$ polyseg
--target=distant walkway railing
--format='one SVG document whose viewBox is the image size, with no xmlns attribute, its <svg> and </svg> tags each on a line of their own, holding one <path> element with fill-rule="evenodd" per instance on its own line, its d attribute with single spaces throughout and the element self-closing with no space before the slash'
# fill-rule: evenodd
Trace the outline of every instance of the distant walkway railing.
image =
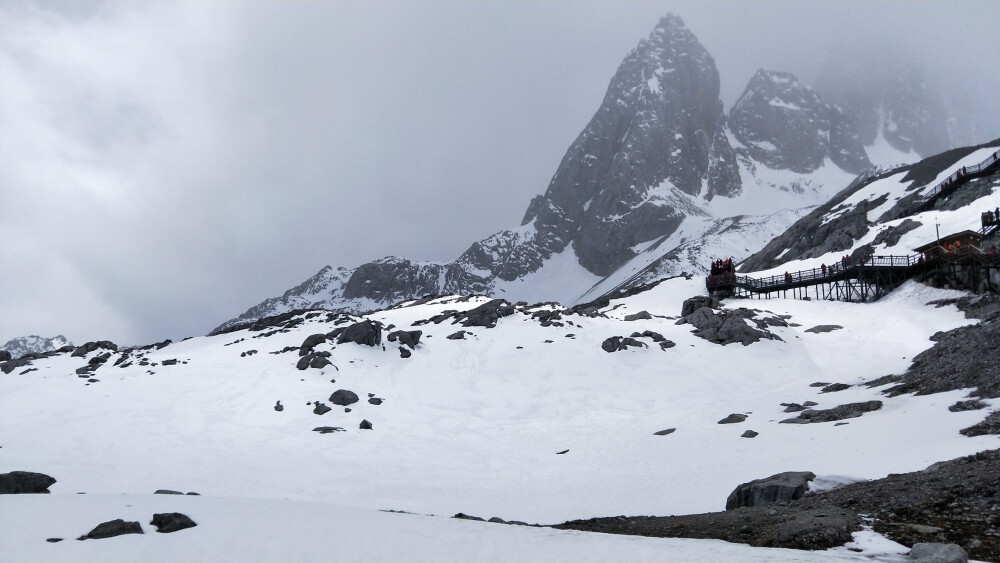
<svg viewBox="0 0 1000 563">
<path fill-rule="evenodd" d="M 953 188 L 957 187 L 959 180 L 968 177 L 975 175 L 992 166 L 1000 162 L 1000 150 L 998 150 L 977 165 L 964 167 L 957 170 L 939 183 L 929 192 L 924 195 L 922 199 L 925 205 L 929 203 L 938 197 L 944 192 L 949 191 Z"/>
</svg>

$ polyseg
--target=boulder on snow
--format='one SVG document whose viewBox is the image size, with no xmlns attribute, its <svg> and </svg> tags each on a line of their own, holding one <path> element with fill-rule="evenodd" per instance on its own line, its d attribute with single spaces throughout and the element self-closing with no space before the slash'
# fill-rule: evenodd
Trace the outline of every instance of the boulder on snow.
<svg viewBox="0 0 1000 563">
<path fill-rule="evenodd" d="M 741 436 L 743 438 L 753 438 L 759 435 L 759 433 L 755 431 L 747 429 Z"/>
<path fill-rule="evenodd" d="M 0 474 L 0 494 L 49 494 L 48 487 L 57 482 L 56 479 L 44 474 L 40 473 L 21 471 L 14 471 L 12 472 Z"/>
<path fill-rule="evenodd" d="M 10 352 L 4 349 L 0 349 L 0 362 L 8 361 L 12 360 L 12 356 Z"/>
<path fill-rule="evenodd" d="M 720 424 L 726 424 L 739 423 L 745 421 L 748 415 L 736 413 L 732 413 L 723 419 L 717 422 Z"/>
<path fill-rule="evenodd" d="M 118 350 L 117 345 L 109 341 L 95 341 L 91 342 L 88 342 L 74 349 L 70 357 L 81 357 L 100 348 L 111 350 L 117 352 Z"/>
<path fill-rule="evenodd" d="M 779 422 L 784 423 L 798 424 L 827 422 L 859 417 L 868 412 L 879 410 L 883 405 L 882 401 L 875 400 L 865 402 L 844 404 L 830 409 L 822 410 L 807 409 L 800 412 L 798 417 L 782 420 Z"/>
<path fill-rule="evenodd" d="M 625 321 L 648 320 L 652 318 L 651 314 L 647 311 L 644 310 L 637 313 L 626 315 L 624 318 Z"/>
<path fill-rule="evenodd" d="M 805 332 L 814 333 L 826 333 L 831 332 L 837 330 L 843 329 L 843 327 L 839 325 L 818 325 L 805 330 Z"/>
<path fill-rule="evenodd" d="M 817 477 L 811 472 L 785 472 L 764 478 L 739 485 L 729 496 L 726 503 L 726 510 L 731 510 L 742 507 L 760 506 L 790 500 L 796 500 L 802 497 L 807 491 L 808 483 Z"/>
<path fill-rule="evenodd" d="M 658 431 L 653 434 L 659 436 L 668 435 L 672 433 L 675 432 L 676 428 L 669 428 L 659 431 Z"/>
<path fill-rule="evenodd" d="M 279 399 L 274 407 L 274 410 L 278 412 L 282 412 L 284 410 L 284 406 L 281 403 Z"/>
<path fill-rule="evenodd" d="M 339 432 L 345 432 L 345 429 L 341 427 L 325 426 L 320 426 L 322 427 L 317 427 L 312 430 L 314 431 L 323 434 Z"/>
<path fill-rule="evenodd" d="M 322 415 L 332 410 L 332 408 L 318 401 L 314 405 L 313 413 L 317 415 Z"/>
<path fill-rule="evenodd" d="M 78 538 L 79 540 L 94 539 L 103 539 L 128 534 L 142 534 L 144 533 L 139 522 L 132 521 L 128 522 L 121 519 L 114 520 L 102 523 L 97 526 L 87 534 Z"/>
<path fill-rule="evenodd" d="M 515 307 L 510 303 L 503 299 L 494 299 L 469 311 L 456 315 L 457 319 L 461 321 L 463 327 L 476 327 L 494 328 L 499 318 L 509 316 L 515 312 Z"/>
<path fill-rule="evenodd" d="M 907 560 L 916 563 L 968 563 L 968 554 L 961 546 L 954 544 L 930 543 L 915 543 L 912 547 Z"/>
<path fill-rule="evenodd" d="M 406 359 L 407 358 L 411 357 L 412 353 L 411 351 L 406 348 L 402 346 L 401 345 L 399 349 L 400 357 Z"/>
<path fill-rule="evenodd" d="M 187 516 L 181 513 L 173 512 L 175 513 L 160 513 L 154 514 L 153 518 L 150 524 L 156 526 L 158 533 L 170 533 L 197 526 L 197 524 Z"/>
<path fill-rule="evenodd" d="M 326 342 L 327 338 L 327 334 L 314 334 L 307 337 L 299 347 L 299 356 L 305 356 L 311 353 L 315 346 L 321 343 Z"/>
<path fill-rule="evenodd" d="M 393 342 L 398 340 L 401 345 L 405 345 L 414 350 L 422 335 L 422 331 L 418 330 L 410 331 L 397 330 L 389 333 L 387 337 L 388 341 Z"/>
<path fill-rule="evenodd" d="M 159 489 L 154 492 L 154 494 L 169 495 L 182 495 L 185 494 L 179 491 L 163 489 Z"/>
<path fill-rule="evenodd" d="M 351 391 L 343 389 L 339 389 L 330 395 L 329 401 L 333 404 L 345 407 L 359 401 L 358 395 Z"/>
<path fill-rule="evenodd" d="M 373 429 L 372 423 L 365 419 L 359 424 L 359 429 Z"/>
<path fill-rule="evenodd" d="M 332 354 L 326 350 L 321 352 L 313 352 L 301 357 L 296 364 L 296 368 L 300 370 L 304 370 L 308 368 L 313 368 L 320 369 L 328 365 L 332 365 L 332 362 L 328 359 Z"/>
<path fill-rule="evenodd" d="M 686 317 L 695 311 L 701 308 L 712 308 L 717 306 L 718 302 L 710 297 L 706 296 L 696 296 L 686 299 L 682 304 L 681 317 Z"/>
<path fill-rule="evenodd" d="M 465 338 L 466 331 L 460 330 L 447 336 L 446 335 L 446 339 L 455 340 L 464 340 Z"/>
<path fill-rule="evenodd" d="M 604 340 L 601 345 L 602 349 L 609 353 L 619 351 L 626 350 L 629 346 L 634 347 L 648 347 L 646 344 L 631 337 L 612 336 Z"/>
<path fill-rule="evenodd" d="M 340 334 L 337 339 L 338 344 L 350 343 L 349 342 L 373 347 L 381 344 L 381 324 L 370 320 L 365 320 L 351 325 L 345 328 Z"/>
</svg>

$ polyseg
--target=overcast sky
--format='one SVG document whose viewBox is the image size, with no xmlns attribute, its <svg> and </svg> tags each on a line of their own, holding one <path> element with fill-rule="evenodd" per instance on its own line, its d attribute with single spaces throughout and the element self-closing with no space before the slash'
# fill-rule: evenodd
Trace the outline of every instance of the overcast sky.
<svg viewBox="0 0 1000 563">
<path fill-rule="evenodd" d="M 877 58 L 892 48 L 921 63 L 986 116 L 988 130 L 997 132 L 1000 85 L 1000 1 L 953 1 L 513 2 L 143 1 L 24 3 L 6 0 L 0 3 L 0 343 L 15 336 L 64 334 L 76 343 L 102 338 L 128 345 L 201 334 L 264 299 L 296 285 L 327 264 L 352 267 L 389 254 L 421 260 L 453 260 L 473 241 L 519 223 L 530 198 L 543 191 L 566 149 L 594 113 L 619 62 L 666 12 L 678 13 L 717 61 L 727 111 L 757 68 L 792 71 L 810 85 L 832 48 L 860 47 L 861 56 Z"/>
</svg>

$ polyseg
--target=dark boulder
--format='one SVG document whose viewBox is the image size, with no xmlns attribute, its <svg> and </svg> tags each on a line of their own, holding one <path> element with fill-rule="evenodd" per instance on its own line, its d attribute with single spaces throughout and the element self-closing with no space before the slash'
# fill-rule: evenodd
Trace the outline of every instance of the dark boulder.
<svg viewBox="0 0 1000 563">
<path fill-rule="evenodd" d="M 747 419 L 747 415 L 743 414 L 736 413 L 732 413 L 723 419 L 718 421 L 718 424 L 722 424 L 741 423 Z"/>
<path fill-rule="evenodd" d="M 312 430 L 321 434 L 333 433 L 338 432 L 343 432 L 346 430 L 341 427 L 325 426 L 320 426 L 322 427 L 317 427 Z"/>
<path fill-rule="evenodd" d="M 626 315 L 624 318 L 625 321 L 650 320 L 652 318 L 651 314 L 647 311 L 644 310 L 637 313 Z"/>
<path fill-rule="evenodd" d="M 446 335 L 446 339 L 453 340 L 464 340 L 465 338 L 466 331 L 460 330 L 447 336 Z"/>
<path fill-rule="evenodd" d="M 400 357 L 405 359 L 411 357 L 412 353 L 412 352 L 404 347 L 401 346 L 399 349 Z"/>
<path fill-rule="evenodd" d="M 139 522 L 132 521 L 128 522 L 121 519 L 114 520 L 102 523 L 97 526 L 87 534 L 78 538 L 79 540 L 92 539 L 103 539 L 128 534 L 142 534 L 144 533 Z"/>
<path fill-rule="evenodd" d="M 406 345 L 411 349 L 415 349 L 422 335 L 422 331 L 418 330 L 410 331 L 397 330 L 389 333 L 387 337 L 388 341 L 393 342 L 398 340 L 401 345 Z"/>
<path fill-rule="evenodd" d="M 309 368 L 315 368 L 320 369 L 333 363 L 328 360 L 331 354 L 327 351 L 321 352 L 313 352 L 299 359 L 296 364 L 297 369 L 302 370 Z"/>
<path fill-rule="evenodd" d="M 322 415 L 332 410 L 330 407 L 318 401 L 314 405 L 313 413 L 317 415 Z"/>
<path fill-rule="evenodd" d="M 669 428 L 659 431 L 658 431 L 653 434 L 659 436 L 668 435 L 672 433 L 675 432 L 676 428 Z"/>
<path fill-rule="evenodd" d="M 299 347 L 299 355 L 304 356 L 310 354 L 316 345 L 326 342 L 327 338 L 327 334 L 314 334 L 307 337 Z"/>
<path fill-rule="evenodd" d="M 341 406 L 347 406 L 359 401 L 358 395 L 351 391 L 342 389 L 336 391 L 330 396 L 329 401 L 333 404 Z"/>
<path fill-rule="evenodd" d="M 381 324 L 370 320 L 365 320 L 348 326 L 337 338 L 337 344 L 354 343 L 373 347 L 381 344 Z"/>
<path fill-rule="evenodd" d="M 44 474 L 32 472 L 20 471 L 15 471 L 7 473 L 0 474 L 0 494 L 49 494 L 48 487 L 57 482 L 56 479 Z"/>
<path fill-rule="evenodd" d="M 197 524 L 187 516 L 181 513 L 173 512 L 175 513 L 160 513 L 154 514 L 153 518 L 150 524 L 155 526 L 158 533 L 170 533 L 197 526 Z"/>
<path fill-rule="evenodd" d="M 365 419 L 359 424 L 359 429 L 373 429 L 372 423 Z"/>
<path fill-rule="evenodd" d="M 687 299 L 683 302 L 682 307 L 681 316 L 686 317 L 697 310 L 704 307 L 709 308 L 713 308 L 717 306 L 718 302 L 707 296 L 697 296 Z"/>
<path fill-rule="evenodd" d="M 753 438 L 759 435 L 759 433 L 748 429 L 740 436 L 743 438 Z"/>
<path fill-rule="evenodd" d="M 503 317 L 509 316 L 515 312 L 515 307 L 510 303 L 503 299 L 494 299 L 475 308 L 466 312 L 457 315 L 457 320 L 461 322 L 462 326 L 469 327 L 475 326 L 489 328 L 494 328 L 498 320 Z"/>
<path fill-rule="evenodd" d="M 726 503 L 726 510 L 732 510 L 737 508 L 759 506 L 801 498 L 808 489 L 808 483 L 817 477 L 811 472 L 785 472 L 764 478 L 739 485 L 729 496 Z"/>
<path fill-rule="evenodd" d="M 801 411 L 798 417 L 779 421 L 783 423 L 802 424 L 827 422 L 859 417 L 868 412 L 879 410 L 883 405 L 882 401 L 875 400 L 858 403 L 853 403 L 841 405 L 830 409 L 822 410 L 818 410 L 808 409 Z"/>
<path fill-rule="evenodd" d="M 12 357 L 9 351 L 2 349 L 0 349 L 0 362 L 13 360 L 12 359 Z"/>
<path fill-rule="evenodd" d="M 611 352 L 626 350 L 630 347 L 648 347 L 648 345 L 631 337 L 626 337 L 615 336 L 607 338 L 603 341 L 601 346 L 603 350 L 610 353 Z"/>
<path fill-rule="evenodd" d="M 841 383 L 833 383 L 821 389 L 820 393 L 828 393 L 841 391 L 849 389 L 851 386 L 847 384 Z"/>
<path fill-rule="evenodd" d="M 110 350 L 117 352 L 118 350 L 117 345 L 109 341 L 96 341 L 92 342 L 88 342 L 74 349 L 71 355 L 73 357 L 81 357 L 100 348 Z"/>
<path fill-rule="evenodd" d="M 163 367 L 164 366 L 170 366 L 175 365 L 179 362 L 178 361 L 177 359 L 167 359 L 162 362 Z"/>
<path fill-rule="evenodd" d="M 279 399 L 274 407 L 274 411 L 281 412 L 285 409 L 284 408 Z"/>
<path fill-rule="evenodd" d="M 381 405 L 384 400 L 385 399 L 374 397 L 372 397 L 368 399 L 369 404 L 376 405 L 376 406 Z"/>
<path fill-rule="evenodd" d="M 839 325 L 818 325 L 805 330 L 805 332 L 814 333 L 826 333 L 831 332 L 837 330 L 843 329 L 843 327 Z"/>
<path fill-rule="evenodd" d="M 154 491 L 154 494 L 169 495 L 183 495 L 183 493 L 179 491 L 162 489 L 161 489 Z"/>
</svg>

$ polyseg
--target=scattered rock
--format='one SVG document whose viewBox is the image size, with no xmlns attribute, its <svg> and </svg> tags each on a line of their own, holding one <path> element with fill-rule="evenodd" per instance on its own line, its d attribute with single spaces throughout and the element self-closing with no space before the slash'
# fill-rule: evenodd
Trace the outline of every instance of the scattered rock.
<svg viewBox="0 0 1000 563">
<path fill-rule="evenodd" d="M 805 332 L 814 333 L 826 333 L 834 331 L 843 329 L 843 327 L 839 325 L 818 325 L 805 330 Z"/>
<path fill-rule="evenodd" d="M 613 336 L 604 340 L 601 345 L 602 349 L 609 353 L 619 351 L 626 350 L 630 347 L 648 347 L 647 344 L 630 337 Z"/>
<path fill-rule="evenodd" d="M 393 342 L 398 340 L 401 345 L 407 346 L 411 349 L 415 349 L 422 335 L 422 331 L 418 330 L 410 331 L 404 331 L 400 330 L 398 331 L 390 332 L 387 337 L 388 341 Z"/>
<path fill-rule="evenodd" d="M 959 401 L 949 407 L 949 411 L 954 412 L 959 412 L 984 409 L 988 406 L 987 403 L 977 399 L 967 400 Z"/>
<path fill-rule="evenodd" d="M 784 472 L 766 478 L 753 481 L 739 485 L 727 498 L 726 511 L 742 507 L 761 506 L 791 500 L 797 500 L 805 494 L 808 488 L 808 483 L 817 477 L 811 472 Z"/>
<path fill-rule="evenodd" d="M 489 328 L 494 328 L 499 318 L 509 316 L 515 312 L 515 307 L 510 303 L 503 299 L 494 299 L 471 310 L 456 315 L 456 322 L 461 321 L 462 326 L 469 327 L 475 326 Z"/>
<path fill-rule="evenodd" d="M 381 344 L 381 324 L 370 320 L 365 320 L 348 326 L 338 335 L 337 344 L 354 343 L 373 347 Z"/>
<path fill-rule="evenodd" d="M 660 436 L 667 435 L 668 435 L 676 431 L 676 428 L 669 428 L 654 433 L 654 435 Z"/>
<path fill-rule="evenodd" d="M 47 538 L 46 541 L 50 543 L 56 543 L 64 540 L 62 539 L 64 538 Z"/>
<path fill-rule="evenodd" d="M 718 301 L 706 296 L 696 296 L 685 300 L 682 304 L 681 317 L 686 317 L 695 311 L 701 308 L 716 308 L 718 305 Z"/>
<path fill-rule="evenodd" d="M 105 349 L 117 352 L 118 350 L 117 345 L 109 341 L 96 341 L 92 342 L 88 342 L 74 349 L 70 357 L 82 357 L 89 353 L 99 349 Z"/>
<path fill-rule="evenodd" d="M 183 493 L 179 491 L 162 489 L 161 489 L 154 491 L 154 494 L 173 495 L 183 495 Z"/>
<path fill-rule="evenodd" d="M 724 424 L 741 423 L 747 419 L 747 415 L 743 414 L 736 413 L 732 413 L 723 419 L 718 421 L 718 424 Z"/>
<path fill-rule="evenodd" d="M 163 367 L 164 366 L 170 366 L 175 365 L 179 362 L 178 361 L 177 359 L 167 359 L 162 362 Z"/>
<path fill-rule="evenodd" d="M 913 545 L 909 555 L 909 561 L 916 563 L 968 563 L 968 555 L 964 549 L 958 545 L 954 544 L 930 543 L 917 543 Z"/>
<path fill-rule="evenodd" d="M 323 351 L 321 352 L 313 352 L 301 357 L 296 364 L 296 369 L 303 370 L 309 368 L 321 369 L 333 363 L 328 359 L 332 354 L 327 351 Z"/>
<path fill-rule="evenodd" d="M 299 348 L 299 356 L 305 356 L 312 353 L 314 347 L 319 344 L 327 341 L 327 334 L 312 334 L 303 341 Z"/>
<path fill-rule="evenodd" d="M 274 407 L 274 410 L 278 412 L 282 412 L 284 409 L 283 405 L 281 403 L 279 399 Z"/>
<path fill-rule="evenodd" d="M 796 403 L 782 403 L 782 406 L 786 407 L 783 412 L 790 413 L 795 412 L 799 412 L 805 410 L 806 406 Z"/>
<path fill-rule="evenodd" d="M 821 389 L 820 393 L 826 393 L 837 392 L 849 389 L 851 385 L 840 383 L 836 383 L 825 386 Z"/>
<path fill-rule="evenodd" d="M 647 311 L 644 310 L 637 313 L 626 315 L 624 318 L 625 321 L 650 320 L 652 318 L 651 314 Z"/>
<path fill-rule="evenodd" d="M 121 519 L 114 520 L 102 523 L 97 526 L 87 534 L 78 538 L 79 540 L 94 539 L 103 539 L 128 534 L 142 534 L 144 533 L 139 523 L 134 521 L 128 522 Z"/>
<path fill-rule="evenodd" d="M 779 421 L 783 423 L 799 424 L 827 422 L 859 417 L 868 412 L 879 410 L 883 405 L 882 401 L 875 400 L 858 403 L 851 403 L 837 406 L 831 409 L 821 410 L 808 409 L 801 411 L 798 417 Z"/>
<path fill-rule="evenodd" d="M 406 348 L 401 346 L 399 349 L 400 357 L 405 359 L 411 357 L 412 353 L 407 349 Z"/>
<path fill-rule="evenodd" d="M 808 385 L 811 387 L 824 387 L 830 385 L 829 383 L 825 382 L 815 382 Z"/>
<path fill-rule="evenodd" d="M 740 436 L 743 438 L 753 438 L 759 435 L 759 433 L 748 429 Z"/>
<path fill-rule="evenodd" d="M 347 406 L 359 401 L 359 397 L 354 392 L 343 389 L 339 389 L 332 394 L 329 399 L 330 402 L 336 405 L 343 406 Z"/>
<path fill-rule="evenodd" d="M 498 517 L 490 517 L 488 521 L 489 523 L 493 523 L 506 524 L 506 521 L 503 520 Z"/>
<path fill-rule="evenodd" d="M 326 426 L 320 426 L 322 427 L 317 427 L 312 430 L 314 431 L 323 434 L 339 432 L 343 432 L 346 430 L 340 427 Z"/>
<path fill-rule="evenodd" d="M 448 339 L 453 340 L 464 340 L 465 338 L 466 331 L 460 330 L 445 337 Z"/>
<path fill-rule="evenodd" d="M 359 424 L 359 429 L 366 429 L 370 430 L 373 429 L 372 423 L 365 419 Z"/>
<path fill-rule="evenodd" d="M 154 514 L 153 518 L 150 524 L 156 526 L 158 533 L 170 533 L 197 526 L 197 524 L 187 516 L 181 513 L 173 512 L 175 513 L 160 513 Z"/>
<path fill-rule="evenodd" d="M 40 473 L 21 471 L 15 471 L 7 473 L 0 474 L 0 494 L 47 494 L 51 492 L 47 489 L 57 481 L 56 479 L 44 474 Z"/>
<path fill-rule="evenodd" d="M 565 454 L 569 452 L 569 449 L 567 449 L 562 451 L 556 452 L 556 455 L 561 455 Z"/>
<path fill-rule="evenodd" d="M 318 401 L 314 405 L 313 413 L 317 415 L 322 415 L 332 410 L 332 408 Z"/>
<path fill-rule="evenodd" d="M 373 405 L 381 405 L 384 399 L 380 398 L 373 397 L 368 399 L 368 402 Z"/>
</svg>

